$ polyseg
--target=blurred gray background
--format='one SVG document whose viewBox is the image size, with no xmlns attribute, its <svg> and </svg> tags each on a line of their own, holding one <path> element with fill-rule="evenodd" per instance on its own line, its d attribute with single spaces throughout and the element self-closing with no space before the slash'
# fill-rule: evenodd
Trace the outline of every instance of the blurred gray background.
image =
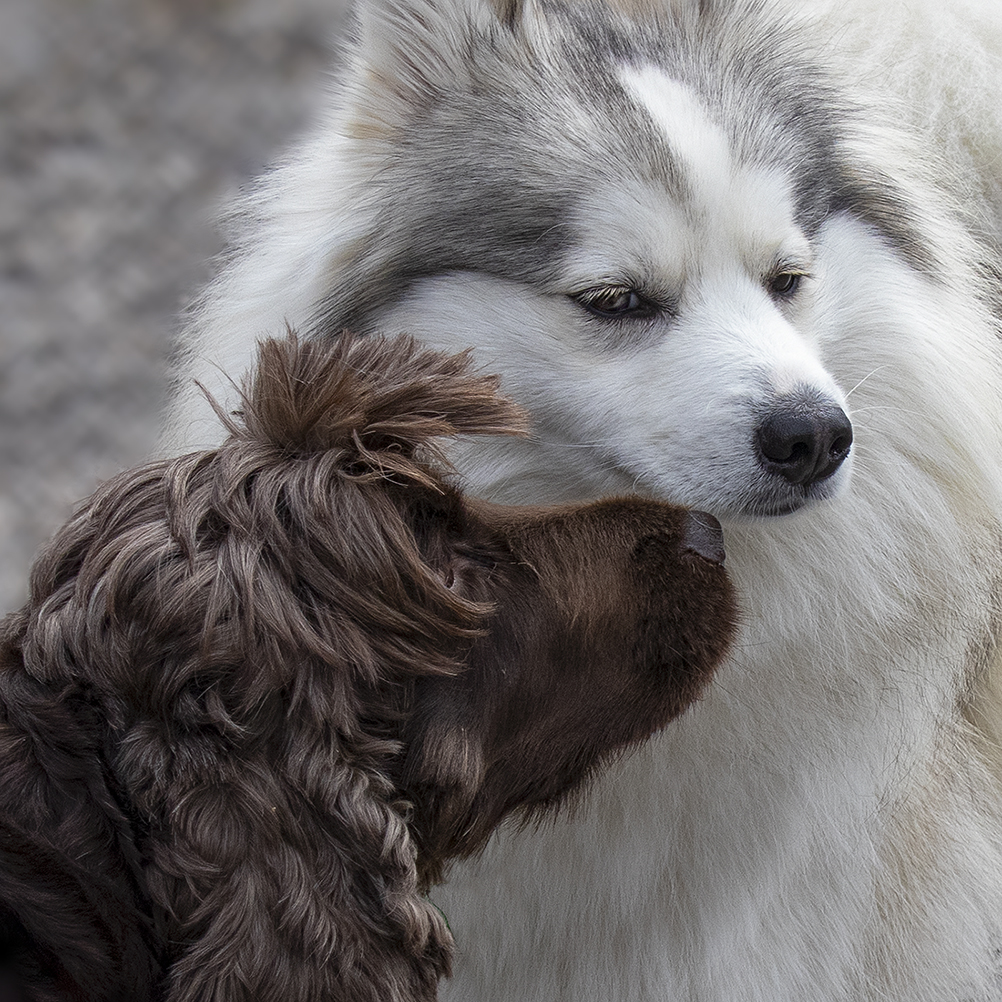
<svg viewBox="0 0 1002 1002">
<path fill-rule="evenodd" d="M 0 0 L 0 613 L 22 602 L 32 553 L 99 480 L 145 457 L 155 443 L 170 348 L 179 313 L 212 273 L 211 258 L 222 249 L 215 221 L 223 204 L 307 123 L 323 92 L 329 47 L 342 23 L 342 0 Z"/>
</svg>

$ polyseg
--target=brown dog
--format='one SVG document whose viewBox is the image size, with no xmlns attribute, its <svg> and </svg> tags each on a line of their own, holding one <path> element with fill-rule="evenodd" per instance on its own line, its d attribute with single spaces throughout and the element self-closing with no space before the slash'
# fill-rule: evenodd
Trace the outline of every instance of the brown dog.
<svg viewBox="0 0 1002 1002">
<path fill-rule="evenodd" d="M 33 572 L 29 604 L 4 622 L 0 646 L 0 930 L 9 997 L 30 1000 L 169 1000 L 173 1002 L 411 1002 L 435 999 L 438 978 L 449 970 L 453 940 L 440 915 L 422 895 L 451 858 L 475 852 L 510 812 L 532 813 L 560 803 L 611 753 L 647 738 L 697 698 L 732 638 L 734 610 L 718 526 L 710 518 L 639 498 L 533 510 L 466 499 L 447 479 L 435 442 L 446 435 L 521 433 L 522 415 L 497 395 L 496 379 L 469 373 L 469 358 L 420 350 L 412 341 L 344 336 L 331 342 L 266 341 L 240 420 L 226 418 L 231 435 L 223 447 L 126 472 L 102 487 L 44 549 Z"/>
</svg>

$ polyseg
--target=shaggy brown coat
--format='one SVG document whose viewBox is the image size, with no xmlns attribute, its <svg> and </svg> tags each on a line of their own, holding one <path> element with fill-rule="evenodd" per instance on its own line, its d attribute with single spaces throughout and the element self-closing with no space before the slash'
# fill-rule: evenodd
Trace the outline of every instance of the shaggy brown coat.
<svg viewBox="0 0 1002 1002">
<path fill-rule="evenodd" d="M 218 1002 L 414 1002 L 435 999 L 438 979 L 449 971 L 453 938 L 423 893 L 452 857 L 473 853 L 512 810 L 528 814 L 559 803 L 612 752 L 649 736 L 698 697 L 733 633 L 733 601 L 713 520 L 639 498 L 549 509 L 512 509 L 464 498 L 447 480 L 435 441 L 457 434 L 522 433 L 523 416 L 497 394 L 496 379 L 470 374 L 469 358 L 422 351 L 411 341 L 345 337 L 326 342 L 266 341 L 239 420 L 226 417 L 230 435 L 223 447 L 127 471 L 99 489 L 44 549 L 34 568 L 28 605 L 4 621 L 0 638 L 0 929 L 1 997 L 27 1000 Z"/>
</svg>

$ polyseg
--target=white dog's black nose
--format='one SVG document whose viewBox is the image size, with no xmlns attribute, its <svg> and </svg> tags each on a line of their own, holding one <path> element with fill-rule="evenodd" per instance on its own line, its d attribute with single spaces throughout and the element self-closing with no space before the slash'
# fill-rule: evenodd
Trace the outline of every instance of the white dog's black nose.
<svg viewBox="0 0 1002 1002">
<path fill-rule="evenodd" d="M 830 402 L 796 400 L 773 410 L 757 430 L 757 443 L 762 464 L 769 472 L 797 485 L 808 486 L 832 476 L 848 455 L 853 441 L 852 425 L 841 408 Z"/>
</svg>

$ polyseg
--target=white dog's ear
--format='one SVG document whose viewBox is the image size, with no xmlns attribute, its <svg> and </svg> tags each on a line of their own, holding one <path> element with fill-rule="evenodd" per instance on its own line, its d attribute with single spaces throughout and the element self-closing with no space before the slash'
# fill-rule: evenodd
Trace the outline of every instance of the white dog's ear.
<svg viewBox="0 0 1002 1002">
<path fill-rule="evenodd" d="M 475 54 L 479 42 L 513 31 L 529 16 L 529 8 L 536 8 L 536 0 L 358 0 L 354 7 L 355 29 L 351 73 L 347 85 L 354 98 L 352 111 L 356 126 L 367 125 L 366 138 L 375 138 L 410 121 L 416 112 L 427 107 L 442 93 L 467 84 L 471 67 L 471 49 Z"/>
<path fill-rule="evenodd" d="M 493 10 L 495 15 L 501 23 L 509 27 L 515 27 L 522 19 L 528 5 L 527 0 L 489 0 L 489 5 Z"/>
</svg>

